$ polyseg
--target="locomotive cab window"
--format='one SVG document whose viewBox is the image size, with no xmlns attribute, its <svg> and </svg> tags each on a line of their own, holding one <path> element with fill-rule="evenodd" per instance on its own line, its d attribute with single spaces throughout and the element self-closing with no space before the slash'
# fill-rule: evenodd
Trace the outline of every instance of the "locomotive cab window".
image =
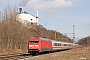
<svg viewBox="0 0 90 60">
<path fill-rule="evenodd" d="M 39 41 L 37 40 L 30 40 L 30 43 L 39 43 Z"/>
</svg>

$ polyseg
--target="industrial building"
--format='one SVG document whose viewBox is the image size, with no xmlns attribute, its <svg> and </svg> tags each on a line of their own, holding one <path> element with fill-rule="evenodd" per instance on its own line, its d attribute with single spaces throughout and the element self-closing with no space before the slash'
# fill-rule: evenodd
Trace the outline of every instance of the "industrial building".
<svg viewBox="0 0 90 60">
<path fill-rule="evenodd" d="M 38 24 L 38 11 L 36 12 L 36 16 L 30 14 L 25 11 L 23 13 L 22 8 L 19 8 L 19 16 L 18 17 L 20 22 L 24 23 L 37 24 Z"/>
</svg>

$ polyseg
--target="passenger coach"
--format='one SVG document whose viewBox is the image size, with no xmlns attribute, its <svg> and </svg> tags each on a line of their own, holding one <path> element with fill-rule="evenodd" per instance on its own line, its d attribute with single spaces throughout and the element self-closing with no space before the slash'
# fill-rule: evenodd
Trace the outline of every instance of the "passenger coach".
<svg viewBox="0 0 90 60">
<path fill-rule="evenodd" d="M 55 51 L 62 50 L 69 49 L 73 48 L 73 44 L 71 43 L 64 42 L 53 40 L 52 41 L 52 50 Z"/>
</svg>

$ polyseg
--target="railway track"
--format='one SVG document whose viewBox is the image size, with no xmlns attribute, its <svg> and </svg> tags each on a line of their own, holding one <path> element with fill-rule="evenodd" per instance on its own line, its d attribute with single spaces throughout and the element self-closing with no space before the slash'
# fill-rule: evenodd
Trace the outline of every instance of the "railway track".
<svg viewBox="0 0 90 60">
<path fill-rule="evenodd" d="M 37 60 L 38 58 L 43 56 L 44 58 L 44 55 L 48 55 L 46 54 L 50 55 L 48 53 L 44 53 L 40 55 L 38 54 L 33 56 L 27 53 L 25 54 L 14 54 L 6 55 L 2 55 L 0 56 L 0 60 Z M 50 54 L 52 54 L 51 52 Z"/>
<path fill-rule="evenodd" d="M 50 53 L 42 53 L 41 55 L 39 54 L 33 56 L 28 53 L 22 54 L 16 54 L 4 55 L 0 55 L 0 60 L 36 60 L 40 57 L 44 57 L 44 55 L 48 55 L 63 51 L 67 51 L 65 50 L 59 50 L 61 51 L 56 51 L 53 53 L 53 52 L 49 54 Z"/>
<path fill-rule="evenodd" d="M 26 53 L 24 54 L 14 54 L 4 55 L 0 55 L 0 60 L 20 60 L 25 58 L 26 60 L 28 57 L 32 57 L 30 54 Z"/>
</svg>

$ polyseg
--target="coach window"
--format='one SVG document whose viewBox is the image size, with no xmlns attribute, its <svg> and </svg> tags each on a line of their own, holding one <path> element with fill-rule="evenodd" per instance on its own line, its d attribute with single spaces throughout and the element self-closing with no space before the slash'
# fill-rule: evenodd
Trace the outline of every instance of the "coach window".
<svg viewBox="0 0 90 60">
<path fill-rule="evenodd" d="M 67 44 L 64 44 L 64 46 L 67 46 Z"/>
<path fill-rule="evenodd" d="M 71 46 L 70 43 L 69 46 Z"/>
<path fill-rule="evenodd" d="M 60 47 L 60 42 L 59 45 Z"/>
<path fill-rule="evenodd" d="M 55 46 L 57 46 L 57 43 L 55 43 Z"/>
</svg>

